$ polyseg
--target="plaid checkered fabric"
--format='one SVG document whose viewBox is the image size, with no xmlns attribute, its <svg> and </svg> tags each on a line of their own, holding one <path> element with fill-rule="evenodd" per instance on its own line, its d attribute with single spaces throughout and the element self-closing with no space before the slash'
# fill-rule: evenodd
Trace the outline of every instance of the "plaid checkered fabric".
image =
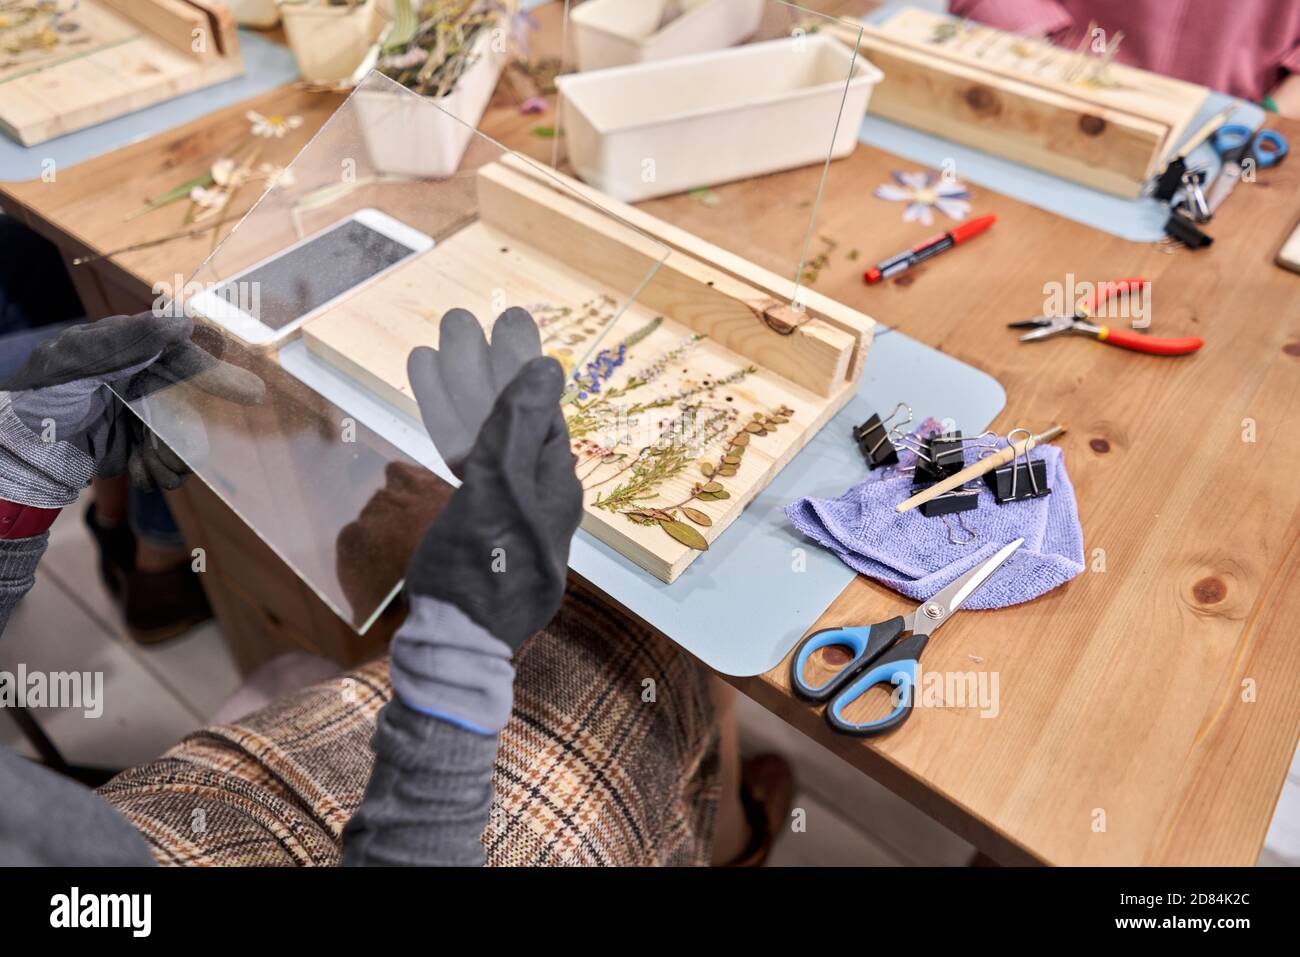
<svg viewBox="0 0 1300 957">
<path fill-rule="evenodd" d="M 556 619 L 519 650 L 513 715 L 501 737 L 494 778 L 496 797 L 483 839 L 488 865 L 695 865 L 709 862 L 718 784 L 718 739 L 705 671 L 662 638 L 630 621 L 584 589 L 571 588 Z M 283 700 L 236 723 L 195 732 L 153 763 L 125 771 L 98 791 L 142 832 L 160 863 L 168 865 L 331 866 L 340 862 L 342 829 L 361 802 L 373 762 L 370 744 L 379 710 L 391 697 L 386 658 Z"/>
</svg>

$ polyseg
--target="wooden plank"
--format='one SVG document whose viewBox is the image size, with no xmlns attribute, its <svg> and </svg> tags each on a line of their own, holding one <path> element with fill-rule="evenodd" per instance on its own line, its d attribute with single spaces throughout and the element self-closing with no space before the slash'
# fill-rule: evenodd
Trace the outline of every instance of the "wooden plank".
<svg viewBox="0 0 1300 957">
<path fill-rule="evenodd" d="M 516 155 L 506 154 L 501 159 L 502 165 L 545 183 L 559 183 L 563 189 L 599 206 L 629 225 L 668 246 L 761 290 L 780 303 L 802 302 L 813 323 L 823 322 L 852 336 L 856 342 L 847 373 L 849 378 L 857 381 L 864 366 L 875 324 L 870 317 L 806 286 L 799 289 L 791 279 L 780 276 L 686 230 L 637 208 L 613 199 L 574 178 L 552 169 L 542 170 L 533 162 Z"/>
<path fill-rule="evenodd" d="M 212 15 L 182 0 L 86 0 L 85 13 L 103 34 L 114 38 L 82 56 L 67 58 L 11 76 L 0 88 L 0 130 L 25 145 L 33 145 L 236 76 L 243 70 L 234 25 L 227 10 L 213 6 Z M 202 55 L 193 52 L 188 41 L 183 47 L 173 42 L 179 34 L 177 24 L 190 25 L 207 37 Z M 111 9 L 96 7 L 95 2 L 115 4 Z M 173 4 L 180 10 L 155 6 Z"/>
<path fill-rule="evenodd" d="M 238 56 L 239 52 L 237 32 L 238 24 L 233 13 L 224 0 L 182 0 L 188 5 L 196 9 L 207 19 L 211 37 L 218 54 L 224 57 Z"/>
<path fill-rule="evenodd" d="M 98 122 L 115 109 L 117 102 L 132 93 L 131 87 L 111 72 L 99 68 L 94 56 L 66 61 L 50 68 L 26 74 L 4 84 L 4 95 L 0 97 L 0 112 L 7 126 L 16 132 L 21 142 L 30 145 Z M 126 54 L 130 56 L 147 49 L 148 40 L 139 38 L 126 44 Z M 17 108 L 11 114 L 11 102 Z"/>
<path fill-rule="evenodd" d="M 1170 132 L 1166 125 L 1090 106 L 1049 91 L 1035 90 L 1007 79 L 991 83 L 989 77 L 972 68 L 949 64 L 940 70 L 934 61 L 863 34 L 862 50 L 887 76 L 873 92 L 869 112 L 1116 195 L 1137 196 L 1156 156 L 1160 155 Z"/>
<path fill-rule="evenodd" d="M 764 319 L 765 311 L 780 306 L 779 301 L 686 254 L 670 253 L 662 262 L 664 246 L 613 220 L 609 215 L 543 183 L 495 164 L 478 171 L 479 214 L 488 222 L 540 248 L 552 244 L 565 250 L 565 259 L 647 307 L 684 324 L 741 355 L 824 397 L 836 393 L 846 380 L 855 340 L 850 336 L 821 322 L 807 322 L 787 336 L 773 330 Z"/>
<path fill-rule="evenodd" d="M 1179 133 L 1196 117 L 1208 94 L 1206 87 L 1113 61 L 1107 69 L 1108 84 L 1090 81 L 1091 68 L 1097 63 L 1096 54 L 1078 54 L 1071 50 L 1048 46 L 1045 65 L 1037 56 L 1042 48 L 1014 34 L 980 25 L 967 43 L 959 48 L 954 41 L 937 45 L 932 39 L 938 24 L 955 21 L 952 17 L 915 7 L 902 7 L 879 27 L 897 41 L 984 69 L 1003 78 L 1028 82 L 1046 90 L 1083 98 L 1100 107 L 1161 122 Z M 1022 47 L 1031 49 L 1034 55 L 1023 57 L 1017 54 Z M 1073 70 L 1077 79 L 1067 79 Z"/>
<path fill-rule="evenodd" d="M 962 49 L 929 40 L 938 24 L 959 22 L 927 11 L 907 9 L 880 26 L 839 23 L 831 30 L 851 41 L 861 31 L 860 50 L 886 73 L 868 105 L 871 112 L 1117 195 L 1135 196 L 1195 117 L 1209 92 L 1205 88 L 1112 63 L 1113 86 L 1056 79 L 1059 65 L 1047 70 L 1032 69 L 1033 57 L 1019 59 L 1006 50 L 1031 47 L 1025 39 L 988 28 L 978 28 L 978 38 Z M 1067 50 L 1050 54 L 1071 63 L 1079 58 Z"/>
<path fill-rule="evenodd" d="M 216 42 L 207 13 L 182 0 L 95 0 L 131 20 L 175 50 L 205 61 L 212 60 L 222 55 L 220 45 Z"/>
<path fill-rule="evenodd" d="M 0 83 L 36 69 L 44 69 L 70 59 L 84 57 L 101 49 L 133 39 L 141 33 L 134 23 L 108 10 L 88 2 L 80 5 L 73 18 L 79 29 L 52 50 L 31 50 L 20 53 L 0 53 L 0 59 L 5 65 L 0 68 Z"/>
</svg>

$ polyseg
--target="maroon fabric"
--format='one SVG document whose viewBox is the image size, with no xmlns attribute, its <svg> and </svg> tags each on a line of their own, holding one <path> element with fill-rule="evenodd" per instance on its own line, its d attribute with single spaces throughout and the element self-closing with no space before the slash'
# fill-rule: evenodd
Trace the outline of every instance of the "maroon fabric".
<svg viewBox="0 0 1300 957">
<path fill-rule="evenodd" d="M 33 537 L 47 531 L 61 512 L 58 508 L 51 509 L 41 508 L 0 500 L 0 538 L 9 540 Z"/>
<path fill-rule="evenodd" d="M 1288 73 L 1300 71 L 1300 3 L 1295 0 L 951 0 L 951 13 L 999 28 L 1028 35 L 1050 34 L 1056 44 L 1073 49 L 1092 20 L 1110 37 L 1118 30 L 1126 34 L 1115 57 L 1118 61 L 1253 100 L 1262 100 Z"/>
</svg>

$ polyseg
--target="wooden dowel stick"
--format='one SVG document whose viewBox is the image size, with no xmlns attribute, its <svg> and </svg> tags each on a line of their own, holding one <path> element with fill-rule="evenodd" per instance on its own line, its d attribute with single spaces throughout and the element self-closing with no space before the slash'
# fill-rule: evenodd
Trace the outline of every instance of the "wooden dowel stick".
<svg viewBox="0 0 1300 957">
<path fill-rule="evenodd" d="M 991 456 L 986 457 L 951 476 L 917 493 L 896 506 L 896 512 L 901 513 L 916 507 L 993 470 L 1020 456 L 1027 456 L 1028 452 L 1037 446 L 1050 441 L 1066 431 L 1066 426 L 1058 425 L 1050 428 L 1044 432 L 1010 445 Z"/>
</svg>

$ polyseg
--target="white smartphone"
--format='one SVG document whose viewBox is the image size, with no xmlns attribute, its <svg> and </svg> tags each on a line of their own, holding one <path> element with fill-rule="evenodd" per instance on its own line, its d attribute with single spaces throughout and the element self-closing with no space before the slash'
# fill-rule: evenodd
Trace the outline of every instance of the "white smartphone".
<svg viewBox="0 0 1300 957">
<path fill-rule="evenodd" d="M 287 338 L 306 321 L 435 245 L 432 238 L 376 209 L 364 208 L 255 264 L 220 285 L 209 287 L 191 297 L 190 304 L 196 313 L 220 325 L 252 346 L 273 345 Z"/>
</svg>

